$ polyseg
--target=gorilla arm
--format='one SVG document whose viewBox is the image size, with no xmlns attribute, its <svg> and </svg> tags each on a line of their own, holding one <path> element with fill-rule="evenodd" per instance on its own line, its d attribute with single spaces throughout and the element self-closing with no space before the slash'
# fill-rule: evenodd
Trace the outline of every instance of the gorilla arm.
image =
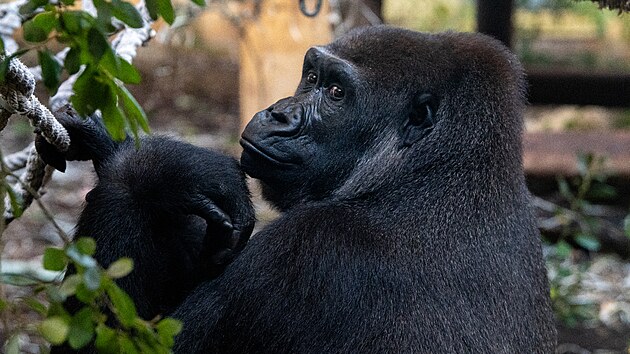
<svg viewBox="0 0 630 354">
<path fill-rule="evenodd" d="M 155 136 L 142 138 L 138 148 L 131 139 L 120 142 L 112 141 L 99 119 L 82 120 L 71 110 L 56 113 L 58 118 L 71 134 L 71 148 L 63 155 L 41 139 L 37 149 L 47 162 L 59 167 L 65 167 L 65 160 L 92 160 L 99 178 L 95 188 L 87 194 L 85 207 L 78 222 L 75 237 L 89 236 L 94 238 L 98 245 L 95 257 L 104 267 L 121 257 L 131 257 L 135 263 L 134 271 L 127 277 L 119 280 L 119 285 L 129 293 L 136 303 L 140 315 L 146 318 L 170 312 L 199 281 L 217 276 L 245 245 L 253 229 L 254 214 L 244 176 L 236 160 L 221 154 L 164 137 Z"/>
</svg>

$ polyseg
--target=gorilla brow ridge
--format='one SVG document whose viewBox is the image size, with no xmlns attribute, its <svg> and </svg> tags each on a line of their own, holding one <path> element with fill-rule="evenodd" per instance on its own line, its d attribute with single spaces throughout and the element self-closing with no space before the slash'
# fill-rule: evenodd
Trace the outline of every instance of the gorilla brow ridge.
<svg viewBox="0 0 630 354">
<path fill-rule="evenodd" d="M 327 47 L 323 46 L 314 46 L 313 48 L 317 49 L 319 51 L 324 54 L 325 54 L 330 57 L 334 58 L 340 61 L 354 69 L 356 69 L 355 65 L 351 62 L 343 58 L 342 58 L 337 55 L 332 53 Z M 319 59 L 319 58 L 320 57 L 316 58 Z"/>
</svg>

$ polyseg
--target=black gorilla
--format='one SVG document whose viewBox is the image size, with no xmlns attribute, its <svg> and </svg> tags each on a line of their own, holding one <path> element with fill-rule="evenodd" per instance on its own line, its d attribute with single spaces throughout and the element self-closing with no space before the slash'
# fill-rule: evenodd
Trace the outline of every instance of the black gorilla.
<svg viewBox="0 0 630 354">
<path fill-rule="evenodd" d="M 184 330 L 177 338 L 175 352 L 244 353 L 248 352 L 341 353 L 413 352 L 418 353 L 553 353 L 555 334 L 538 231 L 528 205 L 529 199 L 522 172 L 521 141 L 525 83 L 519 61 L 496 41 L 478 34 L 445 33 L 432 35 L 387 27 L 372 27 L 350 33 L 327 46 L 311 48 L 305 56 L 302 79 L 294 96 L 281 100 L 255 116 L 243 132 L 241 168 L 262 183 L 264 196 L 285 213 L 251 239 L 243 249 L 253 225 L 253 213 L 239 164 L 221 155 L 160 137 L 145 138 L 137 151 L 132 142 L 112 143 L 94 121 L 81 122 L 67 115 L 63 123 L 71 129 L 73 148 L 66 159 L 94 159 L 100 182 L 90 194 L 78 227 L 78 234 L 96 237 L 99 247 L 98 260 L 106 264 L 123 255 L 136 259 L 134 274 L 120 281 L 148 318 L 162 312 L 183 320 Z"/>
</svg>

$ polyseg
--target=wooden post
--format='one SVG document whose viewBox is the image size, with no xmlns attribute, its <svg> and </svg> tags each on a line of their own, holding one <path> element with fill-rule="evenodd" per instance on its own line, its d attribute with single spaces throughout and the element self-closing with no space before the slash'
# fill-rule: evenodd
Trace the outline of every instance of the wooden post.
<svg viewBox="0 0 630 354">
<path fill-rule="evenodd" d="M 259 16 L 255 21 L 249 21 L 244 27 L 240 42 L 240 90 L 241 124 L 243 129 L 255 113 L 271 105 L 279 99 L 293 94 L 300 80 L 303 58 L 306 51 L 310 46 L 327 44 L 332 38 L 332 31 L 328 19 L 329 12 L 328 1 L 323 1 L 321 12 L 314 18 L 305 17 L 300 11 L 298 0 L 267 0 L 262 3 Z M 315 1 L 304 0 L 309 9 L 314 6 Z"/>
<path fill-rule="evenodd" d="M 477 31 L 486 34 L 490 35 L 501 41 L 509 47 L 511 46 L 512 32 L 512 17 L 514 5 L 514 0 L 477 0 Z"/>
</svg>

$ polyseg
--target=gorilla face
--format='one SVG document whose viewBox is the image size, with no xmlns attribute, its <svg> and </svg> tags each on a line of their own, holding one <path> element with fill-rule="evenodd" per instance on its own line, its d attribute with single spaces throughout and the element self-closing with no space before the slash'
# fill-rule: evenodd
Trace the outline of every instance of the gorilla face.
<svg viewBox="0 0 630 354">
<path fill-rule="evenodd" d="M 245 129 L 240 142 L 244 149 L 241 159 L 242 167 L 247 174 L 261 181 L 265 197 L 281 209 L 286 209 L 295 204 L 307 200 L 316 200 L 327 197 L 345 181 L 370 148 L 372 143 L 385 140 L 377 137 L 385 132 L 396 132 L 400 139 L 397 143 L 401 149 L 422 138 L 432 127 L 437 102 L 431 93 L 425 92 L 410 100 L 407 93 L 392 94 L 395 88 L 377 88 L 382 83 L 386 85 L 393 77 L 379 77 L 377 72 L 367 72 L 358 70 L 353 61 L 336 52 L 332 46 L 311 48 L 305 55 L 301 80 L 294 96 L 280 100 L 268 108 L 256 114 Z"/>
<path fill-rule="evenodd" d="M 243 132 L 241 142 L 244 149 L 241 159 L 242 166 L 246 173 L 253 177 L 261 180 L 266 197 L 283 209 L 301 200 L 319 198 L 329 194 L 332 189 L 345 178 L 364 149 L 365 142 L 370 141 L 362 124 L 355 123 L 358 102 L 357 97 L 359 75 L 350 63 L 330 53 L 324 48 L 310 48 L 305 57 L 301 81 L 294 96 L 283 99 L 255 115 Z M 282 194 L 282 200 L 273 196 L 278 194 Z"/>
</svg>

